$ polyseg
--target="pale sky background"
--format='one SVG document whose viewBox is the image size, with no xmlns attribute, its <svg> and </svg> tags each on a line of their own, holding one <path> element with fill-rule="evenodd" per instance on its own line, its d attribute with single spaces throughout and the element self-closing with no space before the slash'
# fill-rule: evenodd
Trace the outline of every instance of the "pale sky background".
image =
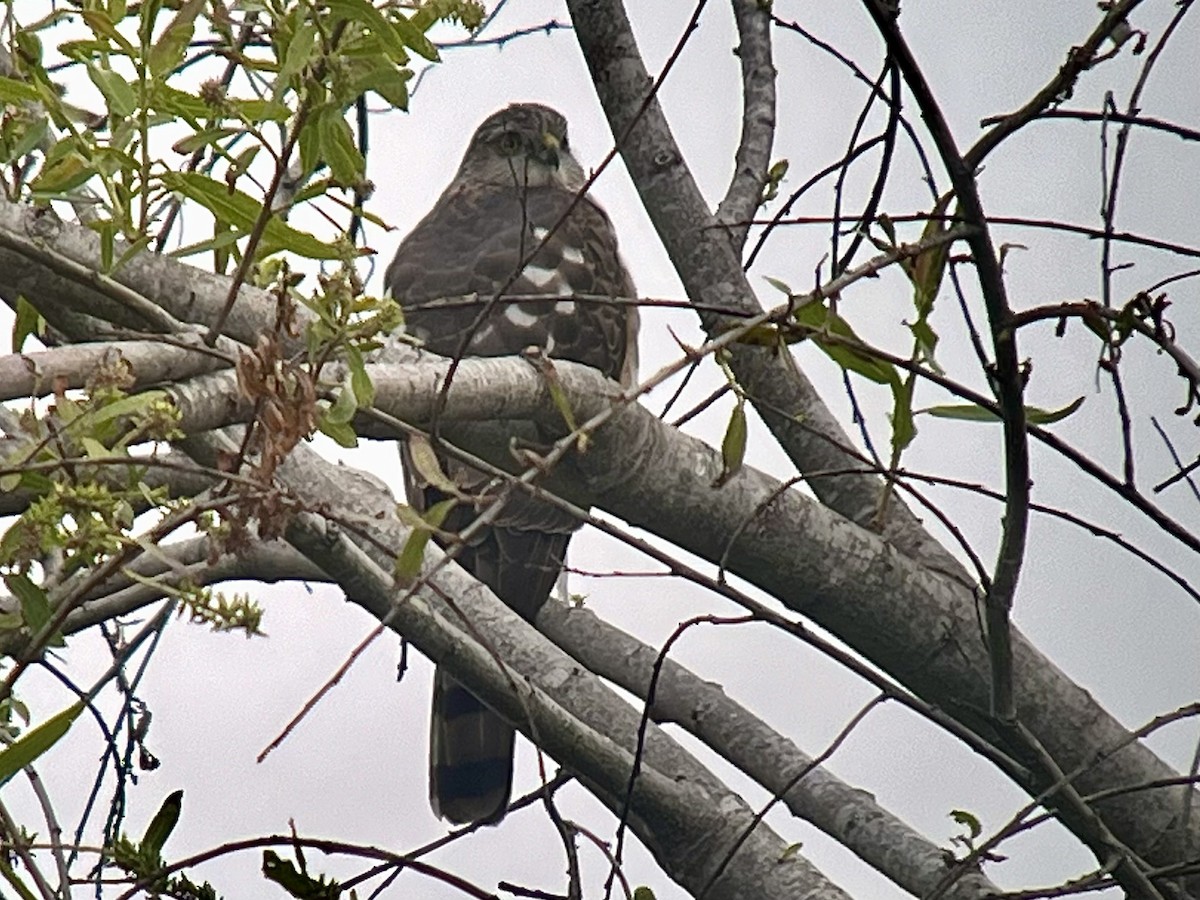
<svg viewBox="0 0 1200 900">
<path fill-rule="evenodd" d="M 166 794 L 185 788 L 184 815 L 165 852 L 174 859 L 234 838 L 286 831 L 291 818 L 301 833 L 408 851 L 445 832 L 426 807 L 426 736 L 430 665 L 413 652 L 404 682 L 396 684 L 397 638 L 381 637 L 297 731 L 260 766 L 254 758 L 375 625 L 331 587 L 247 586 L 267 607 L 268 640 L 246 641 L 173 621 L 138 692 L 156 713 L 148 744 L 163 764 L 128 791 L 127 831 L 138 837 Z M 1200 609 L 1173 584 L 1112 544 L 1055 520 L 1035 516 L 1014 619 L 1039 648 L 1130 727 L 1196 699 L 1200 688 Z M 424 214 L 450 178 L 478 121 L 507 102 L 536 101 L 557 107 L 570 119 L 572 145 L 585 167 L 602 159 L 613 142 L 572 34 L 555 30 L 496 47 L 449 51 L 421 83 L 408 113 L 386 112 L 371 119 L 370 175 L 378 187 L 373 206 L 396 230 L 367 232 L 379 256 L 371 289 L 404 233 Z M 1015 109 L 1047 80 L 1099 19 L 1091 0 L 997 4 L 908 0 L 901 23 L 963 148 L 975 141 L 980 118 Z M 956 832 L 949 810 L 972 810 L 990 833 L 1026 802 L 1023 794 L 954 741 L 905 711 L 891 705 L 873 711 L 828 765 L 941 845 Z M 678 644 L 675 656 L 816 756 L 873 693 L 825 658 L 763 626 L 695 629 Z M 1098 125 L 1058 121 L 1035 123 L 988 158 L 981 184 L 990 214 L 1052 218 L 1098 228 L 1101 181 Z M 732 17 L 726 3 L 713 2 L 659 96 L 703 193 L 714 203 L 724 194 L 740 124 L 740 85 Z M 784 194 L 842 155 L 867 90 L 841 66 L 793 34 L 775 31 L 780 123 L 774 155 L 792 163 Z M 1095 343 L 1076 323 L 1060 341 L 1051 324 L 1022 335 L 1021 353 L 1034 361 L 1028 401 L 1049 408 L 1086 396 L 1082 411 L 1053 429 L 1117 472 L 1120 460 L 1111 387 L 1094 376 Z M 1200 147 L 1141 129 L 1132 135 L 1117 228 L 1200 247 Z M 492 891 L 501 879 L 554 892 L 564 889 L 562 850 L 536 806 L 433 855 L 428 859 Z M 1015 308 L 1099 296 L 1099 242 L 998 226 L 995 240 L 1027 244 L 1006 258 L 1010 297 Z M 701 612 L 728 613 L 732 607 L 687 584 L 657 580 L 575 578 L 571 590 L 588 594 L 588 607 L 644 640 L 660 645 L 681 620 Z M 1034 499 L 1112 528 L 1200 584 L 1198 560 L 1063 462 L 1034 445 Z M 1136 349 L 1124 369 L 1143 486 L 1169 475 L 1173 466 L 1148 417 L 1157 416 L 1186 460 L 1196 455 L 1196 427 L 1171 413 L 1185 395 L 1170 361 Z M 602 174 L 593 193 L 610 211 L 641 294 L 680 299 L 682 288 L 619 162 Z M 999 427 L 922 420 L 907 466 L 995 486 L 1002 483 Z M 989 876 L 1006 888 L 1052 884 L 1090 870 L 1090 854 L 1052 823 L 1002 846 L 1011 862 L 989 866 Z M 1200 26 L 1192 15 L 1160 62 L 1141 103 L 1146 115 L 1200 126 L 1200 90 L 1194 73 Z M 775 11 L 837 46 L 874 78 L 879 68 L 879 40 L 858 4 L 775 0 Z M 73 831 L 102 749 L 94 723 L 85 719 L 39 765 L 67 831 Z M 770 823 L 852 896 L 888 900 L 906 895 L 810 826 L 776 810 Z M 909 291 L 898 278 L 856 284 L 840 309 L 864 338 L 904 353 Z M 808 287 L 828 247 L 827 228 L 807 226 L 778 231 L 752 273 L 765 305 L 780 299 L 761 275 Z M 630 8 L 648 67 L 656 73 L 684 30 L 692 3 L 636 0 Z M 929 489 L 990 567 L 994 559 L 1001 509 L 975 495 Z M 686 342 L 701 340 L 693 313 L 679 310 L 643 314 L 643 374 L 671 361 L 676 351 L 668 325 Z M 950 375 L 982 390 L 952 293 L 944 289 L 933 324 L 943 338 L 938 359 Z M 1143 59 L 1124 53 L 1084 77 L 1068 107 L 1097 110 L 1107 89 L 1122 109 Z M 284 896 L 259 877 L 260 853 L 251 851 L 196 870 L 229 898 Z M 1116 258 L 1137 265 L 1114 278 L 1117 301 L 1196 262 L 1119 246 Z M 902 140 L 883 208 L 894 215 L 929 208 L 911 147 Z M 585 569 L 646 569 L 647 563 L 616 543 L 586 532 L 572 544 L 572 564 Z M 570 17 L 556 1 L 512 0 L 491 28 L 492 35 Z M 813 347 L 799 347 L 799 360 L 840 418 L 850 423 L 840 372 Z M 1200 326 L 1200 280 L 1173 284 L 1171 317 L 1186 348 Z M 62 664 L 83 685 L 108 665 L 97 635 L 75 637 Z M 1187 721 L 1151 738 L 1150 744 L 1176 768 L 1187 769 L 1200 727 Z M 376 443 L 356 453 L 329 452 L 385 478 L 401 493 L 394 448 Z M 564 812 L 611 840 L 614 824 L 581 789 L 560 793 Z M 638 847 L 630 850 L 629 876 L 665 899 L 685 896 Z M 43 674 L 22 681 L 23 696 L 41 717 L 73 699 Z M 791 472 L 764 428 L 754 426 L 747 461 L 784 478 Z M 889 398 L 881 388 L 858 386 L 877 447 L 886 448 Z M 460 895 L 408 871 L 383 896 L 436 898 Z M 1200 505 L 1181 485 L 1158 498 L 1164 509 L 1194 529 Z M 1156 38 L 1176 5 L 1157 0 L 1139 10 L 1133 23 Z M 718 444 L 729 409 L 722 404 L 690 423 L 688 430 Z M 849 180 L 847 212 L 860 208 L 878 157 L 871 154 Z M 523 741 L 518 752 L 517 795 L 538 783 L 534 750 Z M 597 850 L 583 844 L 587 897 L 598 897 L 605 870 Z M 828 215 L 833 183 L 825 181 L 796 206 L 796 214 Z M 713 767 L 757 809 L 768 795 L 718 762 Z M 311 869 L 345 877 L 366 867 L 308 853 Z M 36 821 L 25 782 L 7 786 L 4 801 Z M 705 396 L 719 380 L 710 366 L 677 409 Z M 922 385 L 917 407 L 949 401 Z M 668 387 L 646 401 L 657 409 L 671 393 Z M 900 238 L 916 239 L 920 226 L 908 225 Z M 868 135 L 884 121 L 876 109 Z"/>
</svg>

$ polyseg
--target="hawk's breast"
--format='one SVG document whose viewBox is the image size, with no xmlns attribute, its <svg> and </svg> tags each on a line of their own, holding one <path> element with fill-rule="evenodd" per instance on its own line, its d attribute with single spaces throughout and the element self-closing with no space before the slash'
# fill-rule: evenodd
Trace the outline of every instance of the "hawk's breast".
<svg viewBox="0 0 1200 900">
<path fill-rule="evenodd" d="M 407 327 L 436 354 L 490 356 L 515 354 L 533 345 L 542 348 L 552 357 L 585 363 L 617 379 L 624 363 L 633 289 L 618 253 L 614 231 L 605 213 L 589 200 L 552 186 L 524 189 L 494 187 L 480 191 L 450 189 L 404 241 L 386 275 L 387 286 L 405 310 Z"/>
</svg>

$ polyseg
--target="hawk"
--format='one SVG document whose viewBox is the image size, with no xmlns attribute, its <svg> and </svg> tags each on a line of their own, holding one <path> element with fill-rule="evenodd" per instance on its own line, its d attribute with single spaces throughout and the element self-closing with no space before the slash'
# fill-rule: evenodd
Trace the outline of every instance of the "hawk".
<svg viewBox="0 0 1200 900">
<path fill-rule="evenodd" d="M 407 327 L 432 352 L 446 356 L 503 356 L 538 346 L 548 357 L 580 362 L 628 385 L 636 365 L 637 308 L 627 302 L 635 290 L 619 255 L 614 228 L 603 209 L 582 192 L 587 178 L 571 152 L 565 118 L 549 107 L 516 103 L 491 115 L 477 128 L 454 178 L 427 215 L 402 242 L 385 275 L 386 287 L 404 310 Z M 512 782 L 514 729 L 439 668 L 435 676 L 430 742 L 430 800 L 434 813 L 455 823 L 498 822 L 507 809 Z M 558 580 L 568 542 L 580 521 L 557 509 L 513 491 L 495 521 L 459 550 L 458 562 L 526 620 L 532 621 Z M 406 463 L 406 487 L 410 503 L 422 510 L 446 497 Z M 442 460 L 446 471 L 464 491 L 479 495 L 492 479 L 483 473 L 451 460 Z M 451 534 L 466 527 L 480 511 L 460 503 L 441 526 Z M 596 295 L 626 299 L 626 303 L 596 303 Z"/>
</svg>

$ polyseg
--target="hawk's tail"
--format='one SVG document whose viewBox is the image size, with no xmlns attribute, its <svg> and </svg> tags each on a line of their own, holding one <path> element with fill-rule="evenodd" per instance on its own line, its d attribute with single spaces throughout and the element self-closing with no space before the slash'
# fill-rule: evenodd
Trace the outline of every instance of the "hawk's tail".
<svg viewBox="0 0 1200 900">
<path fill-rule="evenodd" d="M 430 802 L 434 813 L 456 824 L 497 822 L 503 815 L 509 800 L 513 771 L 514 729 L 440 668 L 435 673 L 430 742 Z"/>
</svg>

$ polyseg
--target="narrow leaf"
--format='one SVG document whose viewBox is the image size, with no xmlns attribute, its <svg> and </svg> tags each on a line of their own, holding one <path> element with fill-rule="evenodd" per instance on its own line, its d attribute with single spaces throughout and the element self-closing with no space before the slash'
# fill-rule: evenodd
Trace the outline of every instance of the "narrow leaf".
<svg viewBox="0 0 1200 900">
<path fill-rule="evenodd" d="M 415 435 L 409 438 L 407 446 L 408 459 L 415 470 L 415 475 L 419 475 L 424 482 L 446 494 L 454 496 L 463 496 L 460 487 L 445 473 L 429 439 L 423 435 Z"/>
<path fill-rule="evenodd" d="M 425 550 L 434 530 L 440 527 L 448 514 L 458 503 L 458 499 L 450 498 L 435 504 L 421 515 L 421 524 L 414 527 L 397 558 L 393 577 L 403 582 L 409 581 L 419 574 Z"/>
<path fill-rule="evenodd" d="M 0 77 L 0 101 L 11 103 L 19 103 L 29 101 L 37 101 L 41 96 L 36 87 L 10 77 Z"/>
<path fill-rule="evenodd" d="M 94 169 L 81 155 L 72 152 L 44 167 L 30 185 L 31 190 L 36 194 L 49 195 L 60 195 L 80 186 L 88 181 L 95 173 Z"/>
<path fill-rule="evenodd" d="M 374 387 L 365 369 L 363 355 L 357 347 L 349 346 L 346 351 L 347 365 L 350 370 L 350 386 L 359 408 L 368 407 L 373 404 L 375 393 Z"/>
<path fill-rule="evenodd" d="M 6 783 L 12 776 L 37 759 L 66 734 L 72 724 L 84 708 L 84 703 L 80 701 L 68 707 L 21 737 L 0 752 L 0 785 Z"/>
<path fill-rule="evenodd" d="M 910 445 L 917 432 L 915 425 L 912 407 L 912 394 L 914 383 L 911 378 L 903 381 L 898 379 L 892 386 L 893 398 L 893 409 L 891 417 L 892 431 L 892 444 L 893 450 L 897 456 Z"/>
<path fill-rule="evenodd" d="M 27 338 L 31 336 L 41 337 L 44 327 L 44 321 L 35 307 L 21 294 L 18 298 L 12 333 L 12 353 L 20 353 Z"/>
<path fill-rule="evenodd" d="M 36 633 L 49 622 L 52 616 L 52 610 L 45 591 L 24 574 L 12 574 L 4 577 L 4 581 L 9 590 L 20 602 L 24 619 L 32 633 Z"/>
<path fill-rule="evenodd" d="M 262 871 L 264 878 L 279 885 L 291 896 L 300 900 L 334 900 L 342 896 L 342 890 L 335 881 L 312 877 L 290 861 L 282 858 L 270 850 L 265 850 L 263 856 Z"/>
<path fill-rule="evenodd" d="M 878 359 L 867 352 L 839 341 L 831 341 L 824 338 L 822 333 L 857 342 L 858 338 L 848 322 L 828 309 L 821 300 L 816 300 L 800 306 L 795 313 L 795 318 L 798 323 L 817 330 L 811 338 L 833 361 L 843 368 L 861 375 L 877 383 L 892 386 L 900 381 L 894 367 L 886 361 Z"/>
<path fill-rule="evenodd" d="M 116 117 L 123 118 L 131 116 L 137 108 L 137 101 L 133 90 L 126 79 L 111 70 L 89 65 L 87 69 L 89 77 L 105 98 L 109 112 Z"/>
<path fill-rule="evenodd" d="M 335 15 L 356 21 L 367 28 L 377 38 L 392 62 L 398 65 L 405 65 L 409 58 L 405 48 L 406 40 L 401 30 L 390 24 L 381 11 L 365 0 L 327 0 L 326 6 Z M 405 18 L 404 21 L 410 30 L 428 43 L 423 34 Z M 435 50 L 432 59 L 437 59 Z M 403 20 L 402 14 L 396 17 Z"/>
<path fill-rule="evenodd" d="M 357 411 L 358 406 L 354 391 L 348 387 L 343 387 L 339 392 L 333 404 L 328 407 L 324 414 L 323 418 L 328 422 L 335 425 L 342 425 L 350 423 Z"/>
<path fill-rule="evenodd" d="M 153 43 L 148 58 L 149 67 L 153 75 L 160 76 L 170 72 L 180 64 L 193 36 L 194 22 L 198 14 L 203 7 L 205 0 L 187 0 L 179 10 L 167 27 Z"/>
<path fill-rule="evenodd" d="M 163 175 L 164 185 L 203 206 L 219 221 L 228 223 L 243 233 L 248 233 L 253 229 L 262 210 L 261 202 L 238 190 L 233 190 L 205 175 L 195 172 L 170 172 Z M 324 242 L 312 235 L 294 228 L 273 215 L 267 220 L 263 233 L 262 252 L 264 256 L 282 248 L 312 259 L 336 259 L 340 254 L 335 246 Z"/>
<path fill-rule="evenodd" d="M 953 809 L 949 815 L 956 824 L 966 827 L 972 839 L 978 838 L 982 833 L 982 825 L 979 819 L 973 814 L 967 811 L 959 809 Z"/>
<path fill-rule="evenodd" d="M 161 849 L 176 826 L 180 818 L 183 793 L 182 789 L 171 793 L 164 801 L 148 826 L 140 845 L 142 850 L 149 856 L 155 859 L 161 858 Z"/>
<path fill-rule="evenodd" d="M 781 280 L 770 276 L 764 276 L 764 278 L 769 284 L 789 297 L 794 296 L 794 293 L 788 284 Z"/>
<path fill-rule="evenodd" d="M 318 429 L 344 448 L 351 449 L 358 446 L 357 435 L 349 424 L 340 424 L 327 421 L 326 416 L 320 416 L 317 423 Z"/>
<path fill-rule="evenodd" d="M 1047 410 L 1036 407 L 1025 407 L 1027 423 L 1038 425 L 1052 424 L 1066 418 L 1080 408 L 1085 398 L 1081 396 L 1058 410 Z"/>
<path fill-rule="evenodd" d="M 917 411 L 938 418 L 980 422 L 998 422 L 1001 418 L 990 410 L 974 404 L 962 404 L 960 405 L 938 405 Z M 1031 424 L 1041 425 L 1054 423 L 1066 418 L 1080 408 L 1085 398 L 1082 396 L 1058 410 L 1048 410 L 1037 407 L 1025 407 L 1026 420 Z"/>
<path fill-rule="evenodd" d="M 327 107 L 312 126 L 317 129 L 319 140 L 319 156 L 327 162 L 335 181 L 342 185 L 352 185 L 361 179 L 365 172 L 365 162 L 354 141 L 353 134 L 340 109 L 335 107 Z"/>
<path fill-rule="evenodd" d="M 732 411 L 722 444 L 722 471 L 713 484 L 718 487 L 724 484 L 739 471 L 743 463 L 747 442 L 747 420 L 743 401 L 739 400 Z"/>
<path fill-rule="evenodd" d="M 0 873 L 4 878 L 17 893 L 21 900 L 37 900 L 36 895 L 23 883 L 18 875 L 4 859 L 0 857 Z"/>
</svg>

